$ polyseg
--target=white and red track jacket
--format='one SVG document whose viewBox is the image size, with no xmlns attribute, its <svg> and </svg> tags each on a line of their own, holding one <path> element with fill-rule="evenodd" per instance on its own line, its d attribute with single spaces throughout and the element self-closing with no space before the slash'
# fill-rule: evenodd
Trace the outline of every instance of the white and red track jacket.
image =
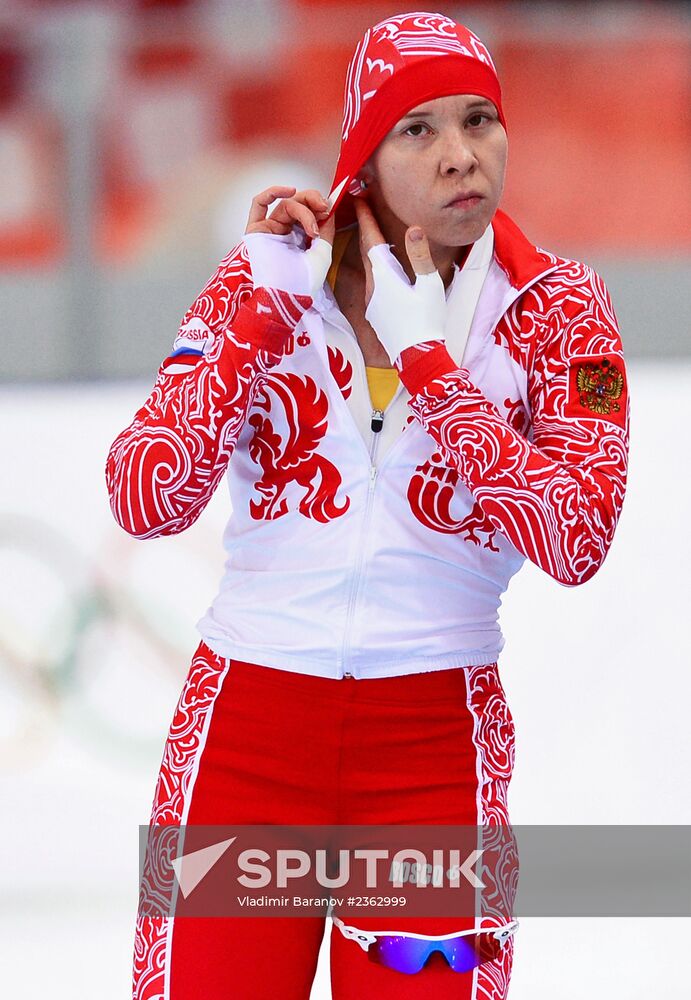
<svg viewBox="0 0 691 1000">
<path fill-rule="evenodd" d="M 448 287 L 446 340 L 408 348 L 400 360 L 401 384 L 380 421 L 372 414 L 362 353 L 327 284 L 314 300 L 253 287 L 247 248 L 243 242 L 229 253 L 185 317 L 170 357 L 163 362 L 151 395 L 110 448 L 106 472 L 113 513 L 120 526 L 139 539 L 178 533 L 197 519 L 226 470 L 232 510 L 223 538 L 227 559 L 218 595 L 196 627 L 208 645 L 221 655 L 325 677 L 381 677 L 495 661 L 504 644 L 497 618 L 501 595 L 526 557 L 567 587 L 585 582 L 599 569 L 610 547 L 624 498 L 627 471 L 629 407 L 624 360 L 615 314 L 604 282 L 588 265 L 558 257 L 533 245 L 500 210 Z"/>
</svg>

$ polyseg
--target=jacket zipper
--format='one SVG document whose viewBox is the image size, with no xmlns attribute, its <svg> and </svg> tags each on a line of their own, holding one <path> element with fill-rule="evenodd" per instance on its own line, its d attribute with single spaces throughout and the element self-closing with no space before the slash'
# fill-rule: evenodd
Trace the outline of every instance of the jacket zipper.
<svg viewBox="0 0 691 1000">
<path fill-rule="evenodd" d="M 375 461 L 379 435 L 383 425 L 384 411 L 373 408 L 371 419 L 372 439 L 369 450 L 370 466 L 366 499 L 360 536 L 360 542 L 355 569 L 352 578 L 346 617 L 342 650 L 342 661 L 344 668 L 347 663 L 346 659 L 350 630 L 358 593 L 361 574 L 364 558 L 365 542 L 370 519 L 374 492 L 378 470 Z M 343 679 L 355 679 L 357 675 L 350 671 L 344 670 Z"/>
<path fill-rule="evenodd" d="M 378 471 L 374 463 L 378 434 L 382 430 L 384 411 L 373 409 L 371 419 L 372 440 L 369 451 L 370 471 L 366 501 L 360 537 L 361 543 L 356 564 L 351 583 L 341 655 L 341 663 L 346 667 L 346 653 L 349 642 L 349 634 L 364 557 L 362 543 L 365 539 L 370 518 L 374 488 Z M 508 310 L 532 285 L 548 274 L 557 269 L 558 265 L 554 263 L 519 289 L 512 288 L 514 293 L 495 318 L 489 332 L 490 336 Z M 358 344 L 356 335 L 350 323 L 343 317 L 344 322 L 336 324 Z M 358 358 L 361 376 L 366 392 L 368 392 L 364 363 L 361 356 Z M 402 387 L 400 383 L 386 408 L 388 409 L 400 393 Z M 353 679 L 356 675 L 345 669 L 340 677 Z M 506 274 L 506 269 L 499 261 L 499 265 Z M 406 430 L 404 426 L 402 433 Z"/>
</svg>

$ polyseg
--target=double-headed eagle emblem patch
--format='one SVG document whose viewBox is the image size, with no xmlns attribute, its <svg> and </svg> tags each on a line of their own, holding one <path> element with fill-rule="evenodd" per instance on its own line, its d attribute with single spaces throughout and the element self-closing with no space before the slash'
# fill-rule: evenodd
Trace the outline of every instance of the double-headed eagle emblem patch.
<svg viewBox="0 0 691 1000">
<path fill-rule="evenodd" d="M 623 428 L 627 425 L 628 413 L 628 394 L 626 372 L 623 360 L 619 355 L 614 353 L 572 357 L 569 368 L 567 398 L 564 404 L 564 416 L 578 418 L 611 421 Z"/>
<path fill-rule="evenodd" d="M 620 409 L 620 402 L 624 386 L 624 376 L 618 367 L 604 358 L 600 363 L 586 363 L 578 368 L 576 376 L 576 387 L 581 405 L 592 412 L 602 414 L 618 413 Z"/>
</svg>

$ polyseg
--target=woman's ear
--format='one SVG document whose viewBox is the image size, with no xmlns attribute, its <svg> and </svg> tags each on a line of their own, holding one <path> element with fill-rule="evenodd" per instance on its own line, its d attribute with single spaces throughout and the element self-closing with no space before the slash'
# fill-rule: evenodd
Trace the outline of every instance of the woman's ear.
<svg viewBox="0 0 691 1000">
<path fill-rule="evenodd" d="M 351 186 L 349 192 L 353 197 L 364 196 L 366 197 L 372 185 L 374 178 L 373 170 L 370 158 L 362 165 L 356 174 Z"/>
</svg>

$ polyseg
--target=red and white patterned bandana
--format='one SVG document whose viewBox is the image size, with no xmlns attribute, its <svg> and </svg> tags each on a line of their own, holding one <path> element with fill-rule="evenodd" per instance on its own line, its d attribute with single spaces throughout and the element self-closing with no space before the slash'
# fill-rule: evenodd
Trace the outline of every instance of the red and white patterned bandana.
<svg viewBox="0 0 691 1000">
<path fill-rule="evenodd" d="M 439 97 L 466 93 L 488 98 L 495 104 L 501 124 L 506 128 L 501 102 L 501 89 L 491 55 L 480 39 L 464 26 L 439 13 L 413 12 L 391 17 L 368 29 L 356 48 L 347 70 L 341 148 L 329 199 L 333 211 L 337 210 L 337 229 L 355 220 L 350 194 L 360 191 L 357 172 L 402 115 L 424 101 Z"/>
</svg>

